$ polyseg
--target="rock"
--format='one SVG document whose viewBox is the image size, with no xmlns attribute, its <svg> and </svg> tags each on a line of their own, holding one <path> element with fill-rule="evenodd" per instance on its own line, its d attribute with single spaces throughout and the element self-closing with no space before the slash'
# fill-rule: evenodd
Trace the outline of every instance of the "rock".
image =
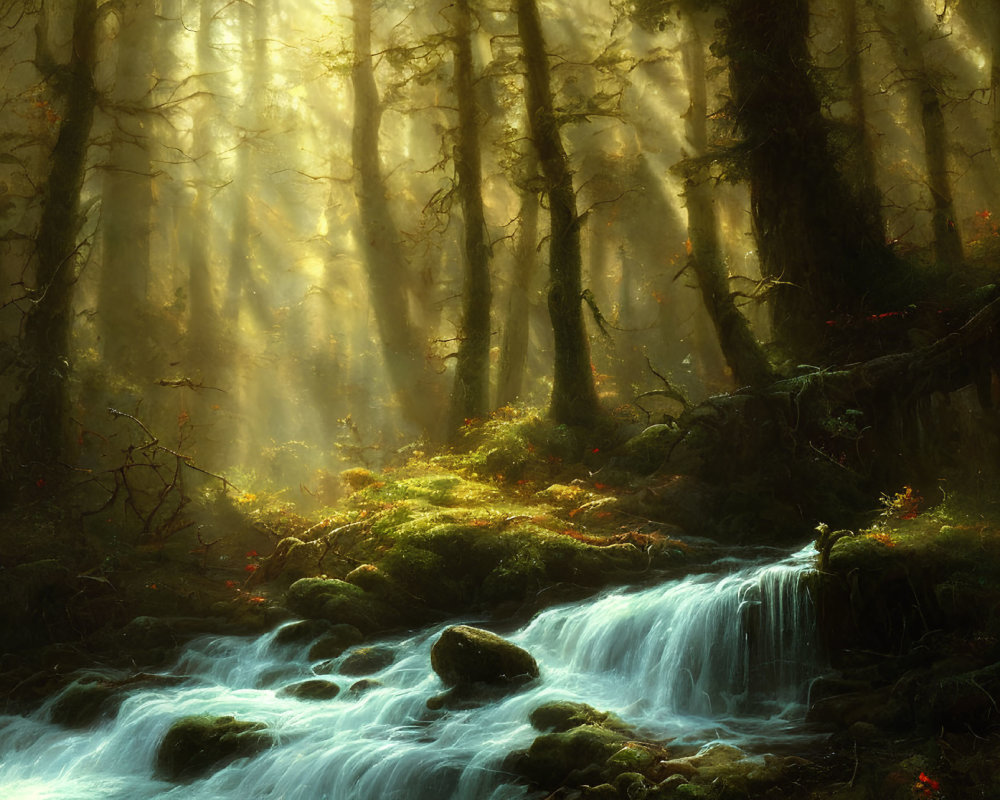
<svg viewBox="0 0 1000 800">
<path fill-rule="evenodd" d="M 360 643 L 365 639 L 364 634 L 354 626 L 346 624 L 338 624 L 330 627 L 329 633 L 318 640 L 310 649 L 308 655 L 309 660 L 320 660 L 337 658 L 350 647 Z"/>
<path fill-rule="evenodd" d="M 534 783 L 546 788 L 554 788 L 564 784 L 579 785 L 583 783 L 587 768 L 597 766 L 599 771 L 610 757 L 619 751 L 626 743 L 625 735 L 597 725 L 581 725 L 567 731 L 540 735 L 535 739 L 529 749 L 515 758 L 513 766 L 516 770 Z"/>
<path fill-rule="evenodd" d="M 50 707 L 50 719 L 53 723 L 73 728 L 85 728 L 104 718 L 114 718 L 127 689 L 138 687 L 174 686 L 187 679 L 182 676 L 154 675 L 145 673 L 139 673 L 123 678 L 109 678 L 103 675 L 87 675 L 79 678 L 63 690 Z"/>
<path fill-rule="evenodd" d="M 614 782 L 614 788 L 616 789 L 618 797 L 630 800 L 645 800 L 649 794 L 650 786 L 642 774 L 635 772 L 624 772 L 617 776 Z"/>
<path fill-rule="evenodd" d="M 326 619 L 307 619 L 291 623 L 281 628 L 275 635 L 273 640 L 274 644 L 279 645 L 301 644 L 318 639 L 322 635 L 329 633 L 334 626 Z"/>
<path fill-rule="evenodd" d="M 348 655 L 340 665 L 339 672 L 344 675 L 357 676 L 368 675 L 379 671 L 389 666 L 395 661 L 396 655 L 395 651 L 391 648 L 383 646 L 360 647 Z"/>
<path fill-rule="evenodd" d="M 544 732 L 562 732 L 584 724 L 600 725 L 612 730 L 618 730 L 624 733 L 629 731 L 628 726 L 614 714 L 599 711 L 588 704 L 566 701 L 553 701 L 539 706 L 531 712 L 529 720 L 535 729 Z"/>
<path fill-rule="evenodd" d="M 452 686 L 474 683 L 501 684 L 519 683 L 538 677 L 539 671 L 535 659 L 525 650 L 493 633 L 469 626 L 461 625 L 447 628 L 431 648 L 431 666 L 445 684 Z"/>
<path fill-rule="evenodd" d="M 349 691 L 352 695 L 359 695 L 383 685 L 380 681 L 372 679 L 361 679 L 350 686 Z"/>
<path fill-rule="evenodd" d="M 319 578 L 304 578 L 294 582 L 289 588 L 286 597 L 286 603 L 289 609 L 302 617 L 352 625 L 363 632 L 371 632 L 388 627 L 394 624 L 398 616 L 391 608 L 357 586 L 340 580 Z"/>
<path fill-rule="evenodd" d="M 335 682 L 322 679 L 311 679 L 286 686 L 278 691 L 277 695 L 283 697 L 292 697 L 302 700 L 328 700 L 337 696 L 341 690 Z"/>
<path fill-rule="evenodd" d="M 653 767 L 661 753 L 652 748 L 636 742 L 627 742 L 623 747 L 608 758 L 606 764 L 611 773 L 644 773 Z"/>
<path fill-rule="evenodd" d="M 195 779 L 238 758 L 251 756 L 271 746 L 272 740 L 263 723 L 237 720 L 230 716 L 213 717 L 208 715 L 183 717 L 172 724 L 161 742 L 157 752 L 156 771 L 163 778 L 170 781 L 181 782 Z"/>
</svg>

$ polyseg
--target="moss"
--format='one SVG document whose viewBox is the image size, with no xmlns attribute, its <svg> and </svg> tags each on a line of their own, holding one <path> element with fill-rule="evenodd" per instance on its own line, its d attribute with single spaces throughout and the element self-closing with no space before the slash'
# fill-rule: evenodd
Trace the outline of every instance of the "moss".
<svg viewBox="0 0 1000 800">
<path fill-rule="evenodd" d="M 579 725 L 567 731 L 540 735 L 535 739 L 529 749 L 517 762 L 518 771 L 534 783 L 547 788 L 557 787 L 571 780 L 571 773 L 596 765 L 603 766 L 606 760 L 620 750 L 627 740 L 622 734 L 597 725 Z"/>
<path fill-rule="evenodd" d="M 535 729 L 544 732 L 563 732 L 582 725 L 597 725 L 623 733 L 630 733 L 629 729 L 621 719 L 609 712 L 602 712 L 587 704 L 568 701 L 552 701 L 537 707 L 528 718 Z"/>
<path fill-rule="evenodd" d="M 237 758 L 251 756 L 270 746 L 273 742 L 263 723 L 237 720 L 231 716 L 215 717 L 202 715 L 182 718 L 173 723 L 159 746 L 156 764 L 157 773 L 168 781 L 185 781 L 192 780 Z"/>
<path fill-rule="evenodd" d="M 372 631 L 392 626 L 400 616 L 398 612 L 357 586 L 340 580 L 319 578 L 305 578 L 292 583 L 286 595 L 286 604 L 292 612 L 310 619 L 324 619 L 331 622 L 352 625 L 362 631 Z"/>
</svg>

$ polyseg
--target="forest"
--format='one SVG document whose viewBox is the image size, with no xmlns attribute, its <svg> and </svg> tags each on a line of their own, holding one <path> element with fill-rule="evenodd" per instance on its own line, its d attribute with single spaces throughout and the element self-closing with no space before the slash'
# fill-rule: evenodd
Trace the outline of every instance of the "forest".
<svg viewBox="0 0 1000 800">
<path fill-rule="evenodd" d="M 992 0 L 573 0 L 0 0 L 0 597 L 0 796 L 18 798 L 414 798 L 887 800 L 997 797 L 1000 786 L 1000 491 L 1000 7 Z"/>
</svg>

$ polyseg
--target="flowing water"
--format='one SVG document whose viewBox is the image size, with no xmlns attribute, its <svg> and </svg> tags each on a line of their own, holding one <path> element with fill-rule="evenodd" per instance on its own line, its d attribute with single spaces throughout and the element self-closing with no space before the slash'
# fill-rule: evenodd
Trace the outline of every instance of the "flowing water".
<svg viewBox="0 0 1000 800">
<path fill-rule="evenodd" d="M 430 668 L 429 650 L 445 625 L 383 642 L 397 650 L 396 662 L 372 676 L 380 684 L 358 695 L 346 689 L 356 678 L 329 674 L 344 689 L 335 699 L 319 702 L 277 696 L 281 687 L 316 675 L 305 646 L 277 646 L 272 633 L 257 638 L 213 637 L 193 641 L 170 672 L 192 677 L 178 687 L 133 689 L 114 718 L 82 732 L 50 724 L 46 706 L 30 717 L 0 717 L 0 797 L 39 800 L 142 800 L 155 797 L 224 800 L 504 800 L 528 795 L 502 767 L 506 754 L 529 746 L 536 733 L 527 722 L 532 709 L 549 700 L 574 700 L 615 712 L 650 739 L 671 737 L 691 742 L 722 741 L 762 750 L 799 735 L 808 681 L 819 672 L 810 603 L 800 580 L 811 550 L 767 563 L 732 560 L 718 564 L 711 571 L 641 589 L 617 589 L 580 602 L 550 608 L 507 637 L 536 656 L 542 676 L 520 692 L 474 709 L 430 711 L 425 702 L 445 689 Z M 174 719 L 193 714 L 227 715 L 267 723 L 278 744 L 251 759 L 240 760 L 203 779 L 178 786 L 155 779 L 154 766 L 158 744 Z"/>
</svg>

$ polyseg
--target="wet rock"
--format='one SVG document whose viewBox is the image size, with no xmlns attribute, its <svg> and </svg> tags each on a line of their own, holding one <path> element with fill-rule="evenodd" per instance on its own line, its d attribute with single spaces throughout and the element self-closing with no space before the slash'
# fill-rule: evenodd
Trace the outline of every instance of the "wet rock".
<svg viewBox="0 0 1000 800">
<path fill-rule="evenodd" d="M 352 695 L 359 695 L 383 685 L 380 681 L 372 679 L 361 679 L 350 686 L 349 691 Z"/>
<path fill-rule="evenodd" d="M 159 686 L 173 686 L 187 679 L 182 676 L 152 675 L 144 672 L 122 678 L 112 678 L 102 675 L 85 675 L 74 681 L 55 699 L 49 711 L 51 722 L 73 728 L 87 728 L 102 719 L 113 718 L 128 690 L 135 688 L 151 688 Z"/>
<path fill-rule="evenodd" d="M 301 644 L 318 639 L 322 635 L 329 633 L 334 626 L 326 619 L 307 619 L 291 623 L 281 628 L 275 635 L 273 641 L 275 645 L 282 645 Z"/>
<path fill-rule="evenodd" d="M 302 700 L 327 700 L 332 699 L 338 695 L 340 691 L 339 685 L 331 681 L 322 679 L 311 679 L 286 686 L 278 691 L 277 695 L 283 697 L 291 697 Z"/>
<path fill-rule="evenodd" d="M 169 781 L 182 782 L 195 779 L 238 758 L 250 757 L 272 745 L 272 739 L 263 723 L 237 720 L 230 716 L 199 715 L 181 718 L 171 725 L 157 751 L 156 770 L 161 777 Z"/>
<path fill-rule="evenodd" d="M 328 634 L 316 641 L 309 651 L 308 656 L 309 660 L 317 660 L 337 658 L 350 647 L 362 642 L 365 637 L 356 627 L 346 624 L 339 624 L 331 627 Z"/>
<path fill-rule="evenodd" d="M 290 586 L 286 596 L 286 603 L 291 612 L 310 619 L 321 619 L 336 623 L 352 625 L 364 633 L 393 626 L 399 616 L 388 606 L 359 587 L 341 580 L 318 578 L 302 578 Z"/>
<path fill-rule="evenodd" d="M 626 724 L 615 715 L 608 712 L 601 712 L 587 704 L 568 701 L 553 701 L 539 706 L 530 713 L 529 721 L 535 729 L 544 732 L 563 732 L 583 724 L 600 725 L 607 728 L 624 732 L 629 730 Z"/>
<path fill-rule="evenodd" d="M 451 627 L 445 630 L 431 649 L 431 666 L 445 684 L 453 686 L 475 683 L 498 684 L 521 683 L 539 676 L 538 665 L 530 653 L 497 635 L 487 631 L 469 626 L 462 625 Z"/>
<path fill-rule="evenodd" d="M 340 665 L 339 672 L 344 675 L 357 676 L 368 675 L 380 671 L 395 662 L 396 654 L 392 648 L 383 646 L 359 647 L 349 654 Z"/>
<path fill-rule="evenodd" d="M 528 750 L 514 756 L 512 767 L 535 784 L 548 788 L 553 788 L 564 784 L 579 785 L 587 782 L 588 768 L 599 777 L 604 763 L 625 745 L 626 739 L 623 734 L 597 725 L 581 725 L 567 731 L 542 735 L 536 738 Z"/>
</svg>

